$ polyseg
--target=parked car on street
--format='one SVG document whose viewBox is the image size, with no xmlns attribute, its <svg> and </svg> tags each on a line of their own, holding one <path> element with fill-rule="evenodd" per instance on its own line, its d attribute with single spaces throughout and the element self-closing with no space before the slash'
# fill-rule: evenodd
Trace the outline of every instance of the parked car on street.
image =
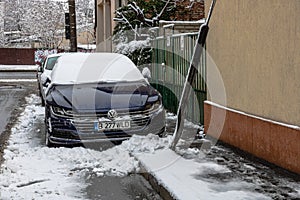
<svg viewBox="0 0 300 200">
<path fill-rule="evenodd" d="M 50 79 L 53 68 L 57 60 L 62 54 L 52 54 L 48 56 L 47 56 L 42 65 L 38 67 L 37 75 L 37 79 L 38 83 L 40 98 L 41 96 L 42 105 L 44 105 L 45 96 L 46 82 Z"/>
<path fill-rule="evenodd" d="M 45 101 L 45 120 L 46 146 L 61 145 L 70 145 L 90 143 L 105 141 L 119 142 L 130 138 L 133 134 L 144 135 L 151 133 L 161 135 L 163 135 L 165 130 L 165 111 L 162 104 L 162 98 L 158 91 L 153 88 L 131 60 L 123 55 L 112 53 L 76 53 L 59 57 L 51 75 L 51 81 L 46 90 Z"/>
</svg>

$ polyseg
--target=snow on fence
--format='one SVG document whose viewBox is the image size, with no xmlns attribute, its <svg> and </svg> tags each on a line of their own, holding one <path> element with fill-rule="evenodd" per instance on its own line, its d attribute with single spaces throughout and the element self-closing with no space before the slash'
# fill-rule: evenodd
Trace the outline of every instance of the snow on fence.
<svg viewBox="0 0 300 200">
<path fill-rule="evenodd" d="M 163 102 L 166 108 L 176 114 L 185 79 L 193 53 L 194 48 L 197 39 L 198 33 L 190 33 L 174 34 L 174 30 L 168 31 L 163 31 L 163 36 L 160 36 L 151 41 L 151 45 L 153 49 L 152 56 L 152 84 L 160 91 L 163 96 Z M 193 91 L 188 107 L 187 115 L 188 119 L 194 122 L 203 124 L 204 120 L 204 101 L 207 97 L 206 84 L 206 55 L 203 54 L 199 68 L 199 72 L 193 86 Z"/>
</svg>

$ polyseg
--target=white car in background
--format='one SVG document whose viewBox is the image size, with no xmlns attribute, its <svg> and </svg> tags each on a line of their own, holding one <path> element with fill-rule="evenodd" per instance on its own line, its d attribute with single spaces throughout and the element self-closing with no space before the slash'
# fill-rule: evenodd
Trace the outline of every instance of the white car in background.
<svg viewBox="0 0 300 200">
<path fill-rule="evenodd" d="M 47 86 L 51 79 L 51 74 L 57 60 L 60 56 L 65 55 L 67 54 L 65 53 L 61 53 L 57 54 L 52 54 L 48 56 L 47 57 L 43 63 L 38 69 L 37 76 L 39 90 L 40 98 L 41 96 L 42 105 L 44 105 L 45 99 L 45 90 Z"/>
</svg>

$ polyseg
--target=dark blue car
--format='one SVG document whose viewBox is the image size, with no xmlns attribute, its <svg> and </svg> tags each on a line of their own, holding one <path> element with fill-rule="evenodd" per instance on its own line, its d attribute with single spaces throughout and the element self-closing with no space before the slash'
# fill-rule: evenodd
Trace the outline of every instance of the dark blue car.
<svg viewBox="0 0 300 200">
<path fill-rule="evenodd" d="M 165 125 L 165 111 L 162 105 L 161 95 L 149 84 L 147 80 L 130 60 L 125 56 L 119 54 L 109 53 L 94 53 L 90 54 L 78 53 L 66 55 L 58 59 L 51 76 L 46 92 L 45 120 L 46 128 L 46 146 L 61 145 L 70 145 L 90 143 L 105 141 L 119 142 L 130 138 L 133 134 L 144 135 L 151 133 L 160 135 L 164 135 Z"/>
</svg>

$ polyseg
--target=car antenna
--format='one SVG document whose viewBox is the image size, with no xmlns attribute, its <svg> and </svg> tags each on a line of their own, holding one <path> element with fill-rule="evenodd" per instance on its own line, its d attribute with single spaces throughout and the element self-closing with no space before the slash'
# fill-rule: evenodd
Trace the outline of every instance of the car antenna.
<svg viewBox="0 0 300 200">
<path fill-rule="evenodd" d="M 177 118 L 175 130 L 173 136 L 172 142 L 170 147 L 173 151 L 174 150 L 180 138 L 181 138 L 184 126 L 184 118 L 186 106 L 188 100 L 190 95 L 191 89 L 192 88 L 187 86 L 192 84 L 196 76 L 198 70 L 197 69 L 200 63 L 200 59 L 203 53 L 204 46 L 205 44 L 209 29 L 209 22 L 214 8 L 216 3 L 216 0 L 212 0 L 212 2 L 209 11 L 208 16 L 204 24 L 201 25 L 198 33 L 198 37 L 196 45 L 195 44 L 193 55 L 190 64 L 188 72 L 183 89 L 182 93 L 177 112 Z"/>
</svg>

